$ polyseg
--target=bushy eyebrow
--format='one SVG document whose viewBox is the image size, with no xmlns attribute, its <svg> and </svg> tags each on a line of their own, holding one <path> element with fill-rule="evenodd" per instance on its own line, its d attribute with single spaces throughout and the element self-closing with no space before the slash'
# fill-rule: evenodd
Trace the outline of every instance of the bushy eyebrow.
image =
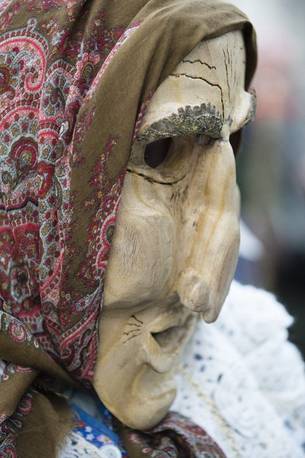
<svg viewBox="0 0 305 458">
<path fill-rule="evenodd" d="M 222 137 L 223 127 L 227 123 L 232 126 L 233 119 L 224 119 L 223 114 L 213 105 L 209 103 L 204 103 L 194 106 L 188 105 L 184 107 L 179 107 L 176 113 L 173 113 L 168 116 L 153 123 L 146 129 L 137 136 L 137 140 L 141 143 L 148 143 L 165 138 L 181 136 L 206 135 L 214 139 L 218 139 Z M 249 109 L 239 127 L 239 129 L 254 120 L 256 112 L 256 95 L 254 89 L 250 93 L 251 97 Z"/>
<path fill-rule="evenodd" d="M 203 103 L 199 105 L 191 106 L 179 107 L 176 113 L 173 113 L 168 116 L 153 123 L 139 135 L 138 134 L 137 141 L 147 143 L 164 138 L 180 136 L 207 135 L 211 136 L 213 138 L 220 138 L 224 123 L 224 118 L 214 105 Z"/>
<path fill-rule="evenodd" d="M 254 88 L 249 91 L 249 92 L 251 96 L 250 106 L 245 121 L 243 125 L 243 127 L 251 122 L 255 120 L 256 116 L 257 106 L 257 97 L 255 89 Z"/>
</svg>

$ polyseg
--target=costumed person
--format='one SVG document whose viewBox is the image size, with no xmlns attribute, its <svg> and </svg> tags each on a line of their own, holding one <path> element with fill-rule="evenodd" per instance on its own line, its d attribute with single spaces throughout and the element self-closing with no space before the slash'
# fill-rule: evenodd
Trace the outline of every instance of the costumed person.
<svg viewBox="0 0 305 458">
<path fill-rule="evenodd" d="M 187 418 L 188 410 L 177 397 L 177 413 L 171 413 L 153 429 L 144 433 L 130 430 L 115 420 L 93 395 L 92 382 L 95 372 L 98 345 L 103 336 L 98 334 L 99 322 L 102 318 L 105 273 L 129 156 L 143 110 L 160 84 L 191 50 L 202 41 L 236 29 L 243 32 L 247 50 L 247 68 L 246 83 L 248 87 L 255 68 L 256 59 L 253 29 L 247 19 L 239 10 L 225 3 L 203 0 L 161 0 L 121 2 L 87 0 L 50 0 L 21 2 L 17 0 L 2 0 L 0 4 L 0 89 L 1 111 L 0 140 L 0 372 L 0 456 L 24 458 L 66 456 L 121 456 L 224 457 L 229 445 L 217 443 L 211 436 L 220 437 L 216 430 L 209 433 L 194 412 Z M 297 443 L 287 439 L 291 450 L 299 451 Z M 235 446 L 235 456 L 243 452 Z M 206 356 L 198 355 L 197 362 Z M 284 429 L 279 419 L 278 427 Z"/>
</svg>

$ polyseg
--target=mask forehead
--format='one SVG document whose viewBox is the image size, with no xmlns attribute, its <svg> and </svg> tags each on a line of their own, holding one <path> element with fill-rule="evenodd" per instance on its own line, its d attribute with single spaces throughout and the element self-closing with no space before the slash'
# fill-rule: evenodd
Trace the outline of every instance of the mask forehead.
<svg viewBox="0 0 305 458">
<path fill-rule="evenodd" d="M 218 138 L 228 135 L 232 129 L 237 130 L 242 127 L 247 112 L 251 103 L 252 96 L 245 91 L 246 52 L 243 37 L 241 31 L 235 31 L 216 38 L 202 42 L 187 56 L 183 60 L 169 77 L 163 82 L 154 95 L 147 112 L 138 135 L 138 140 L 145 143 L 164 137 L 205 134 L 213 138 Z"/>
</svg>

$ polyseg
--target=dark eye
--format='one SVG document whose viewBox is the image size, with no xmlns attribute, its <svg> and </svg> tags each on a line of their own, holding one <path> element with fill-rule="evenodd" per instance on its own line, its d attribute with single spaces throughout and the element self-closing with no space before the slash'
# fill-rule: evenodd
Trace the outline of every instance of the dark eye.
<svg viewBox="0 0 305 458">
<path fill-rule="evenodd" d="M 241 145 L 242 134 L 242 130 L 239 130 L 231 135 L 230 138 L 230 142 L 234 152 L 235 157 L 238 153 Z"/>
<path fill-rule="evenodd" d="M 148 166 L 152 168 L 156 168 L 162 164 L 166 159 L 168 155 L 170 148 L 172 140 L 171 138 L 166 138 L 151 143 L 147 145 L 145 150 L 144 157 L 145 162 Z"/>
</svg>

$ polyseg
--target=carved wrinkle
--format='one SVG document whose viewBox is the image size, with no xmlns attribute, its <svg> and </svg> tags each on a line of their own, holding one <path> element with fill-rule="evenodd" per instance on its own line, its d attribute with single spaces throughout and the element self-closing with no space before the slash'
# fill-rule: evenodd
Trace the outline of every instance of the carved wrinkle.
<svg viewBox="0 0 305 458">
<path fill-rule="evenodd" d="M 171 186 L 180 182 L 181 181 L 185 178 L 187 174 L 183 175 L 182 177 L 177 180 L 169 182 L 165 182 L 163 181 L 157 180 L 142 173 L 138 172 L 135 171 L 128 168 L 127 171 L 129 173 L 139 176 L 143 178 L 147 181 L 151 183 L 159 184 L 167 186 Z"/>
</svg>

